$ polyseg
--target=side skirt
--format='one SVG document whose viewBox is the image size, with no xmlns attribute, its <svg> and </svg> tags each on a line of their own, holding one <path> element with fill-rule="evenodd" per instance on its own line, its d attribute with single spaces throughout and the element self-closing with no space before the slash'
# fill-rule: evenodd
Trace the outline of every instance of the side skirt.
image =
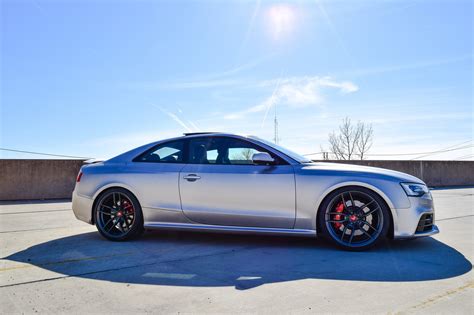
<svg viewBox="0 0 474 315">
<path fill-rule="evenodd" d="M 225 226 L 209 225 L 196 224 L 178 223 L 154 222 L 148 222 L 143 225 L 147 229 L 182 230 L 208 232 L 236 233 L 249 234 L 258 234 L 281 235 L 288 235 L 312 237 L 316 237 L 316 230 L 294 229 L 271 228 L 255 227 Z"/>
</svg>

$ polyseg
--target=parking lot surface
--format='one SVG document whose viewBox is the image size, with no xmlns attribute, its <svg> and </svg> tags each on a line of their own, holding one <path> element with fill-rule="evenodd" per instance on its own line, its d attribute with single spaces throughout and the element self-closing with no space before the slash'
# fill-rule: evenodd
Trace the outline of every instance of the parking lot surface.
<svg viewBox="0 0 474 315">
<path fill-rule="evenodd" d="M 472 268 L 473 254 L 474 188 L 434 190 L 436 222 L 442 232 L 434 237 L 410 241 L 388 241 L 382 246 L 367 252 L 348 252 L 337 249 L 320 239 L 153 231 L 145 233 L 141 239 L 122 243 L 112 242 L 102 239 L 94 227 L 76 220 L 71 210 L 71 203 L 57 201 L 0 203 L 0 245 L 2 258 L 0 268 L 0 313 L 132 313 L 349 313 L 473 313 L 474 307 L 474 282 Z"/>
</svg>

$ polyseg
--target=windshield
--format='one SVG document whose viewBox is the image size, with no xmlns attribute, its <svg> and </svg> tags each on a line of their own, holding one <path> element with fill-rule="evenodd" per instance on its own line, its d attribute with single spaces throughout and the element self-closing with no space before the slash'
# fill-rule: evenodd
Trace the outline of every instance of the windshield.
<svg viewBox="0 0 474 315">
<path fill-rule="evenodd" d="M 308 163 L 312 162 L 311 160 L 301 155 L 283 147 L 278 145 L 274 143 L 260 138 L 255 136 L 251 136 L 248 138 L 254 139 L 267 145 L 286 155 L 300 163 Z"/>
</svg>

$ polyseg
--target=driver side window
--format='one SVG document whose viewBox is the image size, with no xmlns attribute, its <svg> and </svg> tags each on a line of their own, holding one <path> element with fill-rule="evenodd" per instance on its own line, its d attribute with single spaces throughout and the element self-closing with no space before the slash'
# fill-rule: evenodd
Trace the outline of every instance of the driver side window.
<svg viewBox="0 0 474 315">
<path fill-rule="evenodd" d="M 194 164 L 205 164 L 228 165 L 254 165 L 252 158 L 254 154 L 266 152 L 272 156 L 275 160 L 274 164 L 285 164 L 279 157 L 253 143 L 234 138 L 220 137 L 208 137 L 204 138 L 195 138 L 190 140 L 189 145 L 189 163 Z"/>
</svg>

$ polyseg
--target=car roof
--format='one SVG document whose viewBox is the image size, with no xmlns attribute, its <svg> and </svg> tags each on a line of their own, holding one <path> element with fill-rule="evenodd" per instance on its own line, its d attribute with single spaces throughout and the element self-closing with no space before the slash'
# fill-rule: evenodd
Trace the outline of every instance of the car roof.
<svg viewBox="0 0 474 315">
<path fill-rule="evenodd" d="M 188 133 L 183 133 L 184 137 L 203 136 L 215 136 L 213 135 L 220 136 L 230 136 L 247 138 L 250 136 L 246 135 L 238 134 L 223 132 L 190 132 Z"/>
<path fill-rule="evenodd" d="M 271 147 L 266 144 L 260 142 L 252 136 L 235 134 L 231 133 L 217 132 L 190 132 L 186 133 L 182 136 L 172 138 L 164 139 L 147 144 L 131 150 L 121 154 L 106 161 L 106 162 L 110 163 L 117 162 L 126 162 L 131 160 L 139 154 L 151 148 L 156 145 L 170 141 L 180 140 L 189 138 L 202 137 L 207 137 L 218 136 L 238 138 L 245 139 L 249 140 L 253 142 L 257 141 L 261 146 L 265 147 L 271 151 L 279 151 L 276 149 Z M 286 160 L 291 164 L 295 163 L 292 158 L 287 156 L 283 153 L 279 152 L 278 156 L 284 155 Z M 288 159 L 292 161 L 291 163 Z"/>
<path fill-rule="evenodd" d="M 201 135 L 214 134 L 222 134 L 222 132 L 189 132 L 187 133 L 183 133 L 184 136 Z"/>
</svg>

